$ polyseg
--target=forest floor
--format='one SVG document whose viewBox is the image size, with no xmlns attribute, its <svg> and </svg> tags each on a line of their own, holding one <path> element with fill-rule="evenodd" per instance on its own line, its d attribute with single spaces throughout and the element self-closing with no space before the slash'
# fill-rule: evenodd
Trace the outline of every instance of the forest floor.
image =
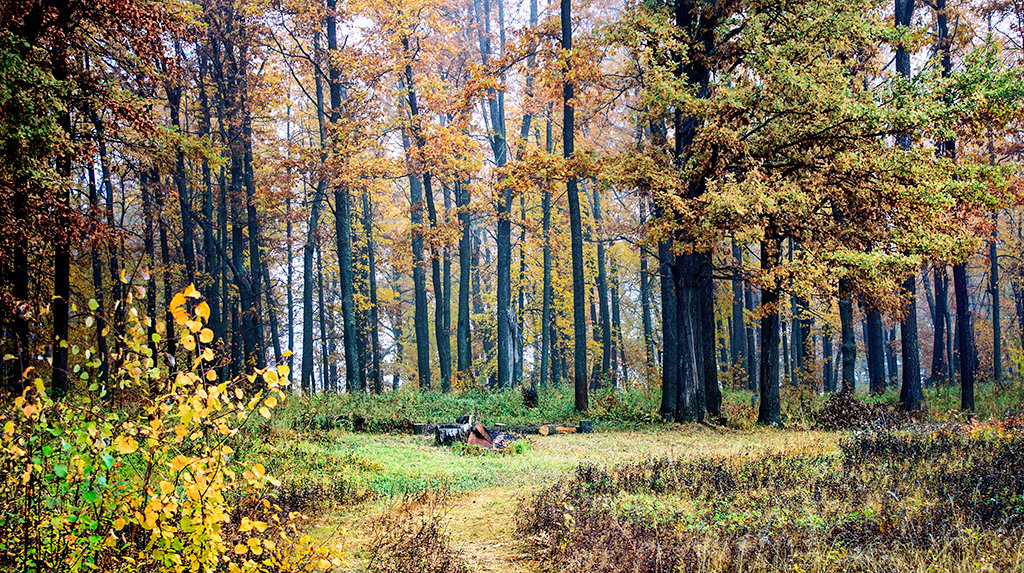
<svg viewBox="0 0 1024 573">
<path fill-rule="evenodd" d="M 344 553 L 350 568 L 357 571 L 366 568 L 386 518 L 408 523 L 436 517 L 453 548 L 474 572 L 541 571 L 541 563 L 516 534 L 513 515 L 522 500 L 586 462 L 607 466 L 659 457 L 678 458 L 752 456 L 773 451 L 789 454 L 813 454 L 835 450 L 840 433 L 764 429 L 738 430 L 700 425 L 664 425 L 631 430 L 601 430 L 589 435 L 532 436 L 524 438 L 525 443 L 515 454 L 499 454 L 463 448 L 437 448 L 429 436 L 358 434 L 334 431 L 314 439 L 298 434 L 286 435 L 294 450 L 304 452 L 317 463 L 304 465 L 328 472 L 341 468 L 348 480 L 359 488 L 367 501 L 339 504 L 317 517 L 317 536 L 344 543 Z M 298 477 L 298 466 L 286 472 Z"/>
</svg>

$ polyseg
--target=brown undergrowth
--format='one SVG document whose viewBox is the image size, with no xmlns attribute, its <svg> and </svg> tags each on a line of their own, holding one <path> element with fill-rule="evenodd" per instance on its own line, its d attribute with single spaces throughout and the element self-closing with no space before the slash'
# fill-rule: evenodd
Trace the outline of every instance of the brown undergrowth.
<svg viewBox="0 0 1024 573">
<path fill-rule="evenodd" d="M 572 572 L 773 571 L 1023 571 L 1021 543 L 1024 529 L 1024 432 L 1018 419 L 997 422 L 951 425 L 928 429 L 860 433 L 841 441 L 839 454 L 803 455 L 776 454 L 692 459 L 649 459 L 608 468 L 583 463 L 568 477 L 544 489 L 521 504 L 516 515 L 517 528 L 552 570 Z"/>
</svg>

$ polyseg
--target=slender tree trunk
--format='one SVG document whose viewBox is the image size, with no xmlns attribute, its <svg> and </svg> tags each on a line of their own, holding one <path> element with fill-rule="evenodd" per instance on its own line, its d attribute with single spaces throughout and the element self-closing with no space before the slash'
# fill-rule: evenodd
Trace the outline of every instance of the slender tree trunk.
<svg viewBox="0 0 1024 573">
<path fill-rule="evenodd" d="M 51 308 L 53 318 L 52 345 L 53 372 L 52 381 L 52 394 L 56 399 L 65 396 L 69 390 L 68 368 L 69 324 L 69 314 L 71 291 L 70 278 L 71 268 L 70 237 L 62 236 L 55 242 L 53 267 L 54 287 Z M 59 201 L 70 210 L 70 183 L 72 172 L 72 162 L 71 151 L 61 154 L 57 160 L 57 173 L 68 183 L 61 183 L 62 187 L 59 196 Z M 70 109 L 59 114 L 58 122 L 61 129 L 71 138 L 72 128 Z M 149 296 L 155 298 L 155 292 L 150 291 Z M 155 320 L 155 312 L 149 315 Z"/>
<path fill-rule="evenodd" d="M 934 384 L 940 385 L 948 381 L 947 372 L 949 368 L 947 364 L 947 353 L 946 349 L 948 304 L 948 281 L 945 267 L 936 265 L 934 271 L 935 299 L 935 316 L 931 374 L 930 378 Z"/>
<path fill-rule="evenodd" d="M 822 341 L 823 361 L 822 371 L 823 373 L 823 389 L 824 393 L 836 393 L 836 381 L 833 375 L 834 366 L 833 361 L 833 341 L 831 331 L 823 329 Z"/>
<path fill-rule="evenodd" d="M 551 189 L 549 181 L 544 188 L 542 203 L 543 260 L 542 307 L 541 330 L 541 365 L 540 384 L 542 388 L 547 385 L 550 367 L 551 382 L 555 383 L 557 379 L 557 369 L 551 364 L 551 358 L 553 343 L 552 330 L 552 301 L 553 295 L 552 280 L 551 225 Z M 551 110 L 549 106 L 545 130 L 545 146 L 548 154 L 553 153 Z"/>
<path fill-rule="evenodd" d="M 472 268 L 472 233 L 469 209 L 470 198 L 468 189 L 459 182 L 455 183 L 455 193 L 458 210 L 458 216 L 462 230 L 459 246 L 459 291 L 457 329 L 457 368 L 464 381 L 468 382 L 473 377 L 472 368 L 473 364 L 470 322 L 470 283 Z"/>
<path fill-rule="evenodd" d="M 643 327 L 645 358 L 645 365 L 644 372 L 648 374 L 656 362 L 656 357 L 651 308 L 652 304 L 647 252 L 642 245 L 639 249 L 640 267 L 639 277 L 640 287 L 640 302 Z"/>
<path fill-rule="evenodd" d="M 856 384 L 855 374 L 857 347 L 854 329 L 853 302 L 851 298 L 853 294 L 847 279 L 839 279 L 839 303 L 841 327 L 841 341 L 842 383 L 840 391 L 852 395 L 855 390 Z"/>
<path fill-rule="evenodd" d="M 103 269 L 99 245 L 94 245 L 91 249 L 92 280 L 94 289 L 94 297 L 97 303 L 97 307 L 93 313 L 95 317 L 97 360 L 99 360 L 98 379 L 103 388 L 108 392 L 110 358 L 107 347 L 107 341 L 104 332 L 106 326 Z M 88 169 L 89 193 L 90 206 L 93 216 L 98 216 L 101 211 L 94 167 L 90 162 Z M 118 277 L 114 276 L 112 280 L 117 281 Z"/>
<path fill-rule="evenodd" d="M 1002 349 L 1000 295 L 998 253 L 998 210 L 992 215 L 993 223 L 992 239 L 989 245 L 990 277 L 990 291 L 992 303 L 993 349 L 993 379 L 998 382 L 1002 380 Z"/>
<path fill-rule="evenodd" d="M 175 165 L 173 178 L 178 196 L 181 221 L 181 245 L 186 278 L 190 284 L 194 284 L 196 279 L 195 275 L 196 265 L 194 243 L 194 227 L 192 221 L 192 213 L 190 193 L 187 184 L 187 176 L 185 166 L 185 153 L 180 147 L 175 153 Z M 170 117 L 173 129 L 177 132 L 182 133 L 181 118 L 181 103 L 182 87 L 178 85 L 168 85 L 166 89 Z M 180 56 L 180 46 L 176 43 L 175 47 Z"/>
<path fill-rule="evenodd" d="M 314 391 L 313 376 L 313 347 L 314 343 L 313 326 L 313 301 L 314 279 L 313 258 L 316 247 L 316 233 L 319 222 L 321 205 L 326 191 L 326 180 L 322 177 L 318 180 L 313 199 L 310 204 L 310 209 L 306 232 L 306 238 L 303 248 L 303 325 L 301 379 L 301 387 L 304 394 L 308 394 Z M 320 74 L 314 74 L 316 94 L 317 114 L 321 148 L 325 144 L 326 123 L 322 80 Z M 314 36 L 314 51 L 319 55 L 319 34 Z M 326 160 L 326 153 L 322 150 L 320 158 L 323 164 Z"/>
<path fill-rule="evenodd" d="M 588 410 L 589 402 L 586 367 L 587 343 L 585 309 L 585 295 L 582 224 L 577 179 L 574 174 L 570 174 L 567 183 L 567 191 L 569 207 L 573 286 L 574 345 L 575 376 L 574 381 L 575 394 L 574 406 L 577 411 Z M 563 84 L 563 156 L 570 160 L 574 154 L 574 85 L 570 79 L 564 79 Z M 571 0 L 560 0 L 561 36 L 561 48 L 571 54 L 572 46 L 572 31 Z M 567 74 L 572 70 L 562 70 Z"/>
<path fill-rule="evenodd" d="M 264 292 L 265 290 L 266 309 L 271 331 L 271 343 L 274 353 L 275 365 L 279 365 L 283 364 L 283 354 L 280 342 L 280 337 L 278 320 L 276 306 L 273 296 L 273 289 L 268 265 L 262 265 L 265 285 Z"/>
<path fill-rule="evenodd" d="M 732 279 L 733 298 L 730 334 L 730 360 L 729 369 L 744 368 L 746 360 L 744 306 L 744 285 L 741 273 L 743 266 L 742 249 L 734 237 L 731 242 L 733 262 L 737 270 L 737 275 Z"/>
<path fill-rule="evenodd" d="M 164 213 L 165 207 L 162 188 L 159 180 L 155 180 L 154 190 L 157 224 L 158 222 L 161 263 L 161 272 L 163 291 L 163 306 L 167 309 L 164 316 L 167 332 L 165 339 L 166 343 L 166 351 L 169 356 L 174 357 L 176 352 L 176 348 L 174 332 L 174 318 L 170 311 L 170 303 L 173 293 L 171 270 L 171 259 L 168 235 L 168 227 Z M 149 295 L 155 297 L 157 293 L 153 292 Z"/>
<path fill-rule="evenodd" d="M 600 345 L 602 349 L 600 370 L 593 383 L 600 385 L 602 379 L 609 380 L 611 375 L 612 336 L 609 313 L 609 304 L 605 250 L 602 222 L 600 193 L 599 186 L 593 185 L 593 213 L 597 246 L 597 273 L 596 282 L 598 309 L 598 315 L 600 327 Z"/>
<path fill-rule="evenodd" d="M 756 345 L 757 329 L 753 323 L 749 327 L 745 328 L 746 346 L 747 389 L 755 392 L 759 392 L 759 374 L 757 358 L 758 354 Z M 748 313 L 753 313 L 755 310 L 754 297 L 754 286 L 748 283 L 744 291 L 744 304 Z"/>
<path fill-rule="evenodd" d="M 373 236 L 373 226 L 372 207 L 370 199 L 370 192 L 367 188 L 363 194 L 362 200 L 363 208 L 363 224 L 366 235 L 367 267 L 367 280 L 370 306 L 369 311 L 370 324 L 368 325 L 370 332 L 370 368 L 367 382 L 372 386 L 371 390 L 377 395 L 383 392 L 381 345 L 379 335 L 379 326 L 380 322 L 376 274 L 376 261 L 375 244 Z"/>
</svg>

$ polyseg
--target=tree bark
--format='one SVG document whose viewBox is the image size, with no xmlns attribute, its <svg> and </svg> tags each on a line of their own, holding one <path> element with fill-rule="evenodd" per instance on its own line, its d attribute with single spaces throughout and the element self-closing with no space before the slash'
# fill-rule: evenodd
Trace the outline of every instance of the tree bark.
<svg viewBox="0 0 1024 573">
<path fill-rule="evenodd" d="M 585 306 L 585 295 L 582 224 L 576 174 L 570 174 L 567 183 L 567 191 L 569 208 L 573 285 L 574 353 L 574 406 L 577 411 L 588 410 L 589 402 L 586 367 L 587 345 Z M 563 79 L 563 158 L 572 159 L 574 152 L 574 86 L 571 80 Z M 561 36 L 561 49 L 572 54 L 572 31 L 571 0 L 560 0 Z M 562 72 L 567 74 L 571 70 L 566 69 Z"/>
<path fill-rule="evenodd" d="M 761 329 L 762 335 L 760 385 L 760 400 L 758 418 L 758 424 L 782 427 L 779 387 L 779 347 L 780 323 L 779 310 L 780 298 L 778 285 L 772 284 L 762 286 L 762 308 Z M 764 274 L 768 275 L 781 261 L 781 251 L 778 239 L 768 236 L 761 243 L 761 267 Z"/>
<path fill-rule="evenodd" d="M 857 347 L 854 329 L 853 303 L 851 297 L 853 296 L 848 279 L 839 279 L 839 303 L 841 327 L 841 359 L 842 365 L 841 392 L 853 395 L 856 385 L 855 375 Z"/>
</svg>

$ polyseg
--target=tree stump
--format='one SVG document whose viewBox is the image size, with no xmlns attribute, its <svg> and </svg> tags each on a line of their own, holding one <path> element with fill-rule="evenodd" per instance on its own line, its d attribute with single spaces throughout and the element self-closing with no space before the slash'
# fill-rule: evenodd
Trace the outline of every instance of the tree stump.
<svg viewBox="0 0 1024 573">
<path fill-rule="evenodd" d="M 445 423 L 436 425 L 435 434 L 435 441 L 438 446 L 449 446 L 459 442 L 464 442 L 471 428 L 470 424 L 448 423 Z"/>
</svg>

